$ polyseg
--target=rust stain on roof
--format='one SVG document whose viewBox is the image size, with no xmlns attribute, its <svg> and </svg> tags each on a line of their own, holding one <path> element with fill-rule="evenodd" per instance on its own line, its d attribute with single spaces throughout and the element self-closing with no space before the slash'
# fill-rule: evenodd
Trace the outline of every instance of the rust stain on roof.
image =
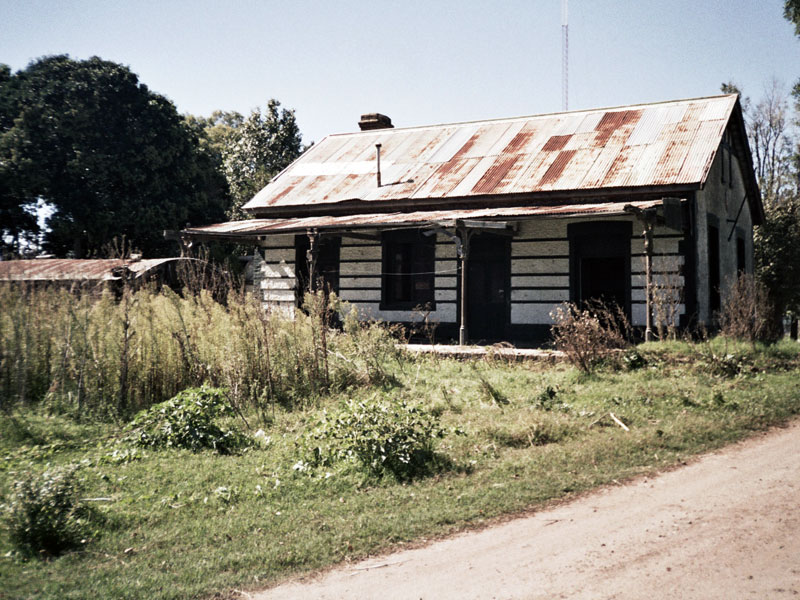
<svg viewBox="0 0 800 600">
<path fill-rule="evenodd" d="M 535 133 L 535 132 L 528 122 L 526 123 L 522 130 L 516 134 L 508 144 L 503 151 L 504 154 L 515 154 L 528 143 Z"/>
<path fill-rule="evenodd" d="M 423 203 L 428 197 L 460 199 L 483 194 L 531 194 L 551 190 L 597 190 L 624 185 L 640 188 L 689 184 L 702 186 L 736 102 L 736 95 L 719 96 L 653 104 L 479 122 L 392 129 L 328 136 L 303 155 L 245 205 L 245 210 L 266 217 L 273 208 L 327 206 L 354 200 L 386 204 L 398 200 Z M 375 185 L 375 142 L 383 143 L 382 167 L 384 183 L 392 183 L 379 189 Z"/>
<path fill-rule="evenodd" d="M 501 156 L 495 162 L 487 171 L 474 187 L 472 191 L 478 194 L 485 194 L 492 193 L 496 187 L 500 184 L 504 177 L 511 169 L 520 158 L 520 155 L 512 155 L 505 157 Z"/>
<path fill-rule="evenodd" d="M 628 136 L 633 127 L 640 119 L 642 112 L 641 110 L 627 110 L 621 111 L 606 112 L 600 120 L 596 128 L 598 134 L 595 139 L 595 145 L 604 147 L 613 136 L 628 126 Z"/>
<path fill-rule="evenodd" d="M 540 180 L 540 185 L 544 186 L 545 185 L 552 184 L 560 178 L 563 172 L 576 153 L 575 149 L 560 152 L 557 158 L 550 166 Z"/>
<path fill-rule="evenodd" d="M 465 156 L 469 151 L 473 147 L 480 137 L 480 132 L 477 132 L 470 137 L 470 138 L 455 154 L 451 160 L 456 160 L 461 158 Z"/>
<path fill-rule="evenodd" d="M 571 138 L 573 136 L 571 135 L 559 135 L 553 136 L 549 138 L 542 148 L 543 151 L 558 151 L 563 149 Z"/>
<path fill-rule="evenodd" d="M 167 262 L 189 260 L 185 258 L 163 258 L 159 259 L 49 259 L 15 260 L 0 261 L 0 281 L 92 281 L 99 282 L 120 280 L 121 276 L 120 269 L 127 269 L 136 277 L 140 277 Z"/>
</svg>

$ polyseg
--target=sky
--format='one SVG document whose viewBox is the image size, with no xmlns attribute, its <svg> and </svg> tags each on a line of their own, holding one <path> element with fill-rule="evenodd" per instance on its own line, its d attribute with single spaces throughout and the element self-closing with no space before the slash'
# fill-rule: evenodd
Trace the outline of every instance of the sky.
<svg viewBox="0 0 800 600">
<path fill-rule="evenodd" d="M 40 56 L 65 53 L 79 60 L 94 56 L 128 65 L 150 89 L 172 99 L 179 112 L 207 116 L 217 109 L 247 113 L 274 98 L 294 110 L 305 142 L 318 141 L 327 134 L 355 131 L 361 113 L 382 112 L 398 127 L 469 121 L 556 112 L 562 110 L 562 0 L 396 0 L 249 0 L 129 0 L 0 0 L 0 61 L 18 71 Z M 569 0 L 569 110 L 585 109 L 715 95 L 723 82 L 732 81 L 756 101 L 774 77 L 788 89 L 800 76 L 800 43 L 791 24 L 783 19 L 783 0 Z"/>
</svg>

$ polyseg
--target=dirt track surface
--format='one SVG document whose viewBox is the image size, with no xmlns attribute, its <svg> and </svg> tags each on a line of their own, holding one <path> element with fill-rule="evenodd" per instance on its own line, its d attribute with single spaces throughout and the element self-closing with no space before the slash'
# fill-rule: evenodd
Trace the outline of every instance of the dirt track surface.
<svg viewBox="0 0 800 600">
<path fill-rule="evenodd" d="M 776 430 L 703 457 L 689 465 L 653 478 L 604 489 L 563 505 L 476 532 L 461 534 L 429 545 L 338 568 L 310 580 L 290 582 L 255 595 L 259 600 L 288 599 L 510 599 L 746 599 L 800 598 L 800 420 L 787 428 Z"/>
</svg>

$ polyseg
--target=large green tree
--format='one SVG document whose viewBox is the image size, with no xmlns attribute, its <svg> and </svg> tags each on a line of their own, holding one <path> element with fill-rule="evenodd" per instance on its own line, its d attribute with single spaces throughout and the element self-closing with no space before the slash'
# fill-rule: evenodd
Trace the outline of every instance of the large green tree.
<svg viewBox="0 0 800 600">
<path fill-rule="evenodd" d="M 223 156 L 224 170 L 232 198 L 232 202 L 229 218 L 240 219 L 246 216 L 241 210 L 241 206 L 249 200 L 275 176 L 302 153 L 303 146 L 293 110 L 281 109 L 278 100 L 270 99 L 263 113 L 260 109 L 253 110 L 248 118 L 237 127 L 235 135 L 231 137 Z"/>
<path fill-rule="evenodd" d="M 95 57 L 80 61 L 64 55 L 41 58 L 13 75 L 6 66 L 0 72 L 0 208 L 14 219 L 2 222 L 6 240 L 35 229 L 30 223 L 31 207 L 44 200 L 53 209 L 44 238 L 45 248 L 59 255 L 86 256 L 99 251 L 115 237 L 126 236 L 133 246 L 152 256 L 175 251 L 163 238 L 162 230 L 184 227 L 186 223 L 201 224 L 223 219 L 228 202 L 226 184 L 212 150 L 201 145 L 196 134 L 166 98 L 149 90 L 127 67 Z"/>
</svg>

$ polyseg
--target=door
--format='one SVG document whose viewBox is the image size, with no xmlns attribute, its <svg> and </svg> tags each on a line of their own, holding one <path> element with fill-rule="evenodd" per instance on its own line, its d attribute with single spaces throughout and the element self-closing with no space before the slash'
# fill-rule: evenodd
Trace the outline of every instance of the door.
<svg viewBox="0 0 800 600">
<path fill-rule="evenodd" d="M 506 339 L 510 308 L 510 237 L 483 233 L 473 235 L 469 244 L 467 279 L 467 321 L 468 335 L 471 341 L 480 342 L 491 342 Z"/>
</svg>

